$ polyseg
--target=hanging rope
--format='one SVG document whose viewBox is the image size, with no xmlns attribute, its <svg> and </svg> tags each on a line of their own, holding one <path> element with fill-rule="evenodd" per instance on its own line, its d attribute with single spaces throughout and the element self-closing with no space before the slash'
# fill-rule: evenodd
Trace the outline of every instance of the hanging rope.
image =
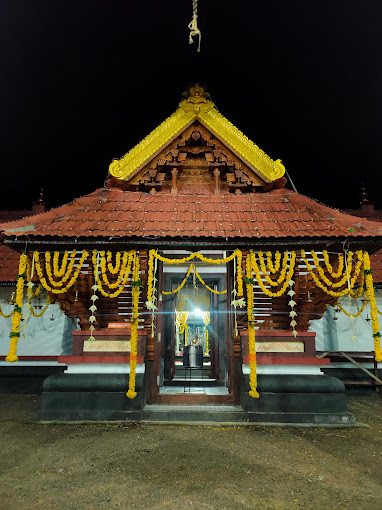
<svg viewBox="0 0 382 510">
<path fill-rule="evenodd" d="M 199 42 L 197 52 L 200 52 L 201 37 L 201 33 L 197 25 L 197 4 L 198 0 L 193 0 L 193 17 L 191 22 L 189 23 L 188 28 L 190 29 L 189 40 L 189 44 L 193 44 L 194 43 L 193 38 L 193 36 L 199 36 Z"/>
</svg>

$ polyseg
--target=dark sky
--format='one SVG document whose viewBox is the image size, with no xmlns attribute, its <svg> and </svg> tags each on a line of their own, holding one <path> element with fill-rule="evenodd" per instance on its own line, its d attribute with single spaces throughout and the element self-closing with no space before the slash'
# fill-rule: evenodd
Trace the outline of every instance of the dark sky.
<svg viewBox="0 0 382 510">
<path fill-rule="evenodd" d="M 103 185 L 111 160 L 122 156 L 175 110 L 189 82 L 205 82 L 218 109 L 273 159 L 281 158 L 299 192 L 337 208 L 355 208 L 359 204 L 361 181 L 365 183 L 376 206 L 382 209 L 381 135 L 382 93 L 382 4 L 381 0 L 257 0 L 247 1 L 199 0 L 199 27 L 202 32 L 201 54 L 188 41 L 188 25 L 192 16 L 192 0 L 64 0 L 2 0 L 0 4 L 0 113 L 2 186 L 1 209 L 29 208 L 43 186 L 47 205 L 51 207 L 66 203 Z"/>
</svg>

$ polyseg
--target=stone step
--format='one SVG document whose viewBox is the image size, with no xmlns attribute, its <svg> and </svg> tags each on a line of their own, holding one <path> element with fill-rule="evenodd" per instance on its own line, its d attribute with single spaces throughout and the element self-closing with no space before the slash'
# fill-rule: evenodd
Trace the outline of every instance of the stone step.
<svg viewBox="0 0 382 510">
<path fill-rule="evenodd" d="M 147 422 L 195 422 L 208 423 L 212 422 L 227 423 L 244 423 L 248 421 L 247 414 L 240 405 L 175 405 L 153 404 L 147 404 L 142 411 L 142 421 Z"/>
<path fill-rule="evenodd" d="M 180 377 L 176 376 L 175 378 L 170 381 L 164 381 L 163 386 L 182 386 L 187 385 L 187 387 L 191 385 L 192 386 L 216 387 L 225 386 L 215 379 L 204 379 L 197 377 L 189 379 L 189 378 L 185 379 L 184 377 Z"/>
</svg>

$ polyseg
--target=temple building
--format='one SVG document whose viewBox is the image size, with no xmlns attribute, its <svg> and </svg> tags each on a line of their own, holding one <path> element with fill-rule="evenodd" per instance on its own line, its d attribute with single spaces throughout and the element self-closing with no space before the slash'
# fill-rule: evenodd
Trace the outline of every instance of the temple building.
<svg viewBox="0 0 382 510">
<path fill-rule="evenodd" d="M 111 163 L 106 186 L 59 208 L 0 225 L 4 245 L 20 253 L 16 298 L 7 362 L 22 363 L 16 352 L 20 345 L 20 322 L 27 304 L 32 310 L 41 291 L 72 321 L 71 348 L 56 358 L 62 370 L 44 380 L 39 417 L 48 420 L 172 420 L 183 419 L 200 420 L 354 424 L 354 417 L 347 409 L 344 384 L 330 373 L 330 358 L 317 349 L 316 335 L 326 336 L 317 325 L 329 307 L 338 306 L 338 299 L 365 299 L 371 316 L 368 349 L 377 372 L 382 359 L 376 301 L 369 256 L 382 247 L 382 224 L 342 213 L 286 188 L 285 168 L 280 160 L 271 159 L 218 111 L 204 89 L 197 84 L 189 89 L 177 110 L 126 155 Z"/>
</svg>

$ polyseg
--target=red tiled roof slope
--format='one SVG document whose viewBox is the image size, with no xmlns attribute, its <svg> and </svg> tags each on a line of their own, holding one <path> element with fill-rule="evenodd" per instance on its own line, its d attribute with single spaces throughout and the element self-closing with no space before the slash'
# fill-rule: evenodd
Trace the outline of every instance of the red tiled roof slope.
<svg viewBox="0 0 382 510">
<path fill-rule="evenodd" d="M 16 283 L 16 280 L 18 272 L 20 254 L 6 246 L 0 244 L 0 282 L 12 282 Z M 35 204 L 31 210 L 0 210 L 0 223 L 3 224 L 3 228 L 6 228 L 5 222 L 13 222 L 22 218 L 36 214 L 37 211 L 45 208 L 44 204 Z"/>
<path fill-rule="evenodd" d="M 212 195 L 208 188 L 191 187 L 176 195 L 162 193 L 152 194 L 102 189 L 51 211 L 18 221 L 0 225 L 0 229 L 5 231 L 5 235 L 79 237 L 178 237 L 194 237 L 235 238 L 240 237 L 259 238 L 306 237 L 312 238 L 323 237 L 353 237 L 382 236 L 382 226 L 366 220 L 347 215 L 287 189 L 274 190 L 268 193 L 232 194 Z"/>
<path fill-rule="evenodd" d="M 18 271 L 20 254 L 4 245 L 0 245 L 0 282 L 16 282 Z"/>
<path fill-rule="evenodd" d="M 382 283 L 382 249 L 370 256 L 372 271 L 373 269 L 373 281 L 376 283 Z M 362 217 L 366 217 L 369 221 L 378 222 L 382 222 L 382 209 L 376 209 L 372 206 L 370 213 L 367 215 L 364 214 L 362 210 L 362 203 L 361 205 L 361 209 L 346 210 L 345 213 L 355 216 Z"/>
</svg>

